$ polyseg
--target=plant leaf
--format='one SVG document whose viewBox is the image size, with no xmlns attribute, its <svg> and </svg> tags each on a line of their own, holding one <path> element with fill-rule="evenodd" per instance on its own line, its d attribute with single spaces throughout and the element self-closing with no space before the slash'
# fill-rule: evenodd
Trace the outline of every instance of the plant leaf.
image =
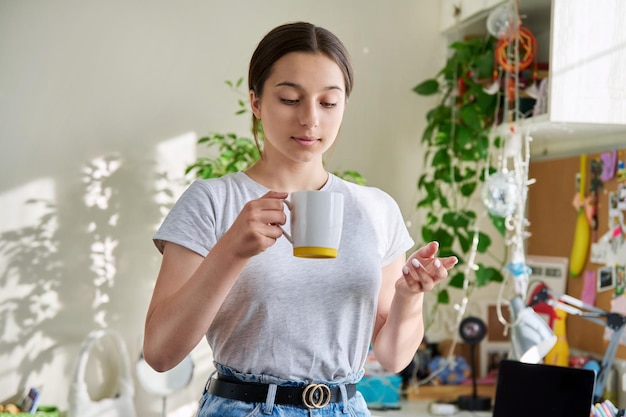
<svg viewBox="0 0 626 417">
<path fill-rule="evenodd" d="M 435 79 L 428 79 L 419 84 L 413 88 L 414 92 L 420 95 L 426 96 L 436 94 L 439 90 L 439 82 Z"/>
<path fill-rule="evenodd" d="M 490 237 L 486 234 L 482 232 L 479 232 L 479 238 L 477 250 L 480 253 L 485 253 L 488 249 L 492 242 Z"/>
<path fill-rule="evenodd" d="M 465 278 L 465 274 L 461 272 L 456 272 L 451 278 L 448 284 L 450 286 L 456 288 L 462 289 L 464 285 Z"/>
<path fill-rule="evenodd" d="M 503 277 L 502 273 L 498 270 L 492 267 L 488 267 L 478 262 L 479 269 L 475 273 L 477 286 L 480 287 L 484 286 L 492 282 L 503 282 Z"/>
<path fill-rule="evenodd" d="M 472 195 L 477 187 L 477 183 L 475 182 L 468 182 L 470 183 L 466 183 L 461 186 L 461 193 L 464 197 L 468 197 Z"/>
<path fill-rule="evenodd" d="M 461 109 L 460 116 L 461 114 L 461 120 L 470 128 L 474 130 L 480 130 L 483 128 L 481 120 L 481 114 L 475 106 L 466 106 Z"/>
<path fill-rule="evenodd" d="M 489 212 L 489 216 L 490 218 L 492 223 L 501 236 L 504 236 L 506 232 L 505 218 L 503 217 L 493 215 Z"/>
<path fill-rule="evenodd" d="M 445 289 L 441 289 L 437 294 L 437 302 L 441 304 L 449 304 L 450 300 L 450 297 L 448 291 Z"/>
</svg>

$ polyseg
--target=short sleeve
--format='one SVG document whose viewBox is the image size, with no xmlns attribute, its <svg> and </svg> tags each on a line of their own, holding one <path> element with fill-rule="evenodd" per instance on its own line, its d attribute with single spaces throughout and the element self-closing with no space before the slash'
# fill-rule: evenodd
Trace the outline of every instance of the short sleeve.
<svg viewBox="0 0 626 417">
<path fill-rule="evenodd" d="M 216 243 L 214 203 L 209 189 L 199 181 L 195 181 L 185 191 L 174 205 L 153 237 L 154 244 L 162 254 L 166 242 L 172 242 L 194 251 L 202 256 L 206 256 L 210 250 Z"/>
</svg>

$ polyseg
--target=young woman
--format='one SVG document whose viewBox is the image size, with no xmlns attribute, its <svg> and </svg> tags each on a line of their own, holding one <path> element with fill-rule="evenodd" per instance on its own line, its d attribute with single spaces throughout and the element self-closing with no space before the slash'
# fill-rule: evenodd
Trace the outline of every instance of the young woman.
<svg viewBox="0 0 626 417">
<path fill-rule="evenodd" d="M 399 372 L 412 360 L 424 334 L 422 311 L 424 293 L 431 290 L 457 261 L 455 257 L 436 258 L 437 242 L 431 242 L 406 258 L 405 252 L 414 246 L 395 201 L 381 190 L 346 182 L 326 171 L 322 157 L 336 139 L 353 82 L 353 73 L 346 48 L 332 32 L 300 21 L 276 27 L 261 40 L 251 59 L 248 78 L 255 136 L 261 122 L 263 130 L 262 158 L 248 170 L 216 179 L 195 181 L 177 201 L 153 239 L 164 256 L 146 319 L 144 357 L 155 370 L 166 371 L 181 361 L 205 335 L 213 352 L 217 374 L 210 378 L 201 400 L 198 416 L 370 416 L 363 398 L 356 390 L 370 345 L 379 361 L 388 371 Z M 287 220 L 283 201 L 296 190 L 327 190 L 344 194 L 344 223 L 338 257 L 330 260 L 296 258 L 281 229 Z"/>
</svg>

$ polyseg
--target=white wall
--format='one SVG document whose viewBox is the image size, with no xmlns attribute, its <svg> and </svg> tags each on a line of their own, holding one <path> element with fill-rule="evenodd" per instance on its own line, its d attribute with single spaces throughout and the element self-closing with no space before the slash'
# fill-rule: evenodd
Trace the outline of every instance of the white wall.
<svg viewBox="0 0 626 417">
<path fill-rule="evenodd" d="M 444 59 L 444 39 L 438 34 L 439 3 L 431 0 L 343 0 L 287 1 L 116 0 L 100 1 L 62 0 L 0 0 L 0 234 L 0 245 L 9 244 L 19 252 L 0 257 L 0 402 L 32 385 L 43 388 L 42 402 L 66 408 L 71 375 L 79 347 L 89 330 L 105 326 L 119 331 L 125 338 L 133 361 L 139 356 L 144 317 L 160 258 L 150 239 L 172 199 L 159 190 L 171 191 L 173 198 L 180 193 L 183 168 L 196 157 L 195 138 L 210 131 L 248 133 L 248 117 L 235 116 L 236 96 L 228 90 L 223 81 L 246 75 L 248 59 L 260 38 L 271 28 L 286 21 L 308 20 L 334 31 L 346 43 L 353 56 L 357 82 L 347 110 L 339 143 L 328 168 L 356 169 L 366 176 L 369 184 L 383 188 L 397 199 L 408 220 L 413 216 L 422 157 L 419 144 L 426 110 L 433 103 L 410 92 L 413 86 L 439 69 Z M 197 400 L 210 367 L 208 348 L 203 344 L 193 353 L 197 363 L 195 377 L 189 388 L 168 400 L 170 411 Z M 161 402 L 137 386 L 136 403 L 140 416 L 160 415 Z M 44 204 L 24 204 L 33 197 L 54 204 L 46 210 Z"/>
</svg>

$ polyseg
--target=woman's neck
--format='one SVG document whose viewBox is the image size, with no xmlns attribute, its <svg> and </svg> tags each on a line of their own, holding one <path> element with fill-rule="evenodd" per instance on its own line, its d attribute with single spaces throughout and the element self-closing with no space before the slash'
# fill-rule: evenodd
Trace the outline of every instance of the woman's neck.
<svg viewBox="0 0 626 417">
<path fill-rule="evenodd" d="M 322 165 L 312 169 L 302 164 L 291 169 L 288 169 L 272 166 L 266 161 L 260 159 L 251 167 L 245 171 L 248 176 L 258 183 L 271 190 L 276 191 L 289 192 L 305 190 L 317 190 L 322 188 L 328 180 L 329 175 Z"/>
</svg>

